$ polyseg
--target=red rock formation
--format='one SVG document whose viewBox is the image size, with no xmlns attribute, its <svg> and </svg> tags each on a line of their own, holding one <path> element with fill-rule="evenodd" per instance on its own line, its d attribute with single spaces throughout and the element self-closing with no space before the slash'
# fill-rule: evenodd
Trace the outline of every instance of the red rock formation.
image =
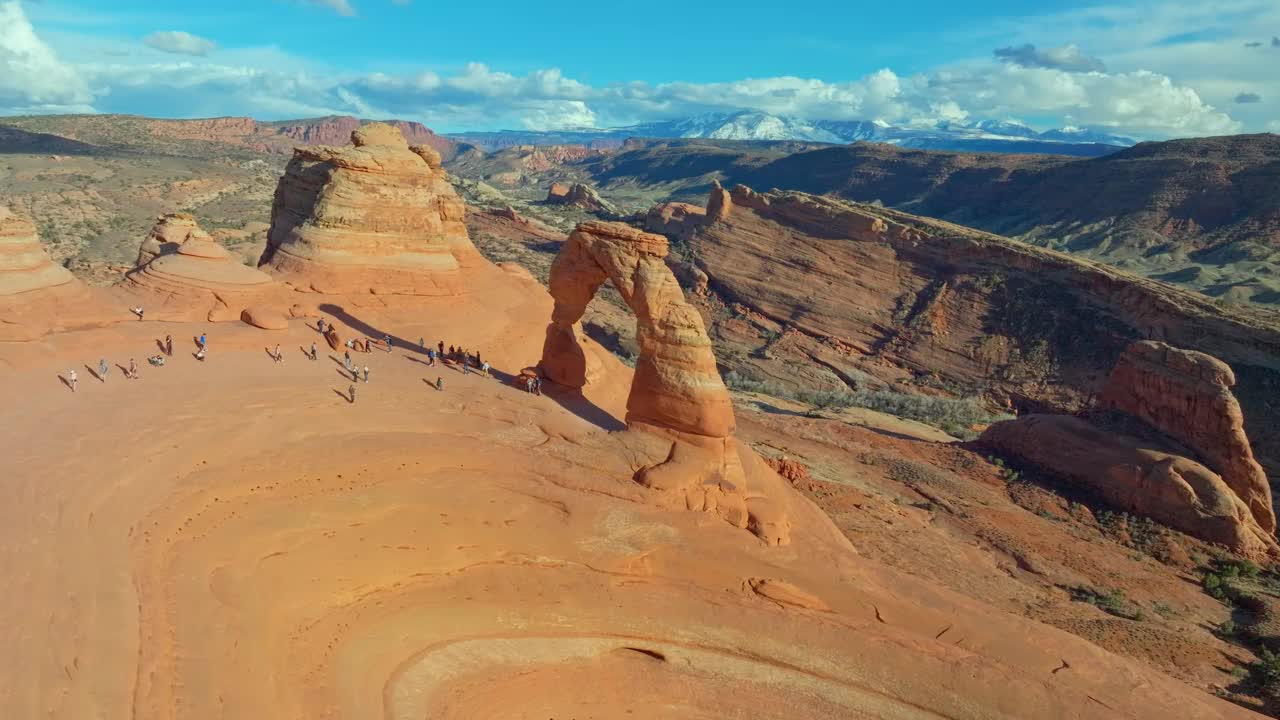
<svg viewBox="0 0 1280 720">
<path fill-rule="evenodd" d="M 552 380 L 571 387 L 581 387 L 587 383 L 586 369 L 575 326 L 599 287 L 609 279 L 636 314 L 640 349 L 635 378 L 628 402 L 628 422 L 640 422 L 706 437 L 723 438 L 731 435 L 734 423 L 731 401 L 717 371 L 715 358 L 700 315 L 686 303 L 678 284 L 664 261 L 668 252 L 667 239 L 617 223 L 585 222 L 570 235 L 552 267 L 549 285 L 556 303 L 544 350 L 543 369 Z"/>
<path fill-rule="evenodd" d="M 1099 408 L 1116 410 L 1140 418 L 1193 450 L 1249 508 L 1256 523 L 1268 533 L 1275 533 L 1276 525 L 1270 487 L 1262 468 L 1255 459 L 1245 430 L 1240 406 L 1232 392 L 1237 380 L 1230 367 L 1208 354 L 1175 348 L 1160 342 L 1143 341 L 1132 344 L 1121 356 L 1098 400 Z"/>
<path fill-rule="evenodd" d="M 727 218 L 732 209 L 732 199 L 730 195 L 722 186 L 718 180 L 714 180 L 709 196 L 705 214 L 706 218 L 710 222 L 722 221 Z"/>
<path fill-rule="evenodd" d="M 803 463 L 799 461 L 783 457 L 784 458 L 768 458 L 764 461 L 776 472 L 785 479 L 792 483 L 807 481 L 811 479 L 810 473 L 808 467 Z"/>
<path fill-rule="evenodd" d="M 786 543 L 790 528 L 785 512 L 752 491 L 751 474 L 770 471 L 759 458 L 732 438 L 735 422 L 731 400 L 718 372 L 714 355 L 700 315 L 686 300 L 665 261 L 668 251 L 667 239 L 617 223 L 590 222 L 579 225 L 566 241 L 552 267 L 549 284 L 555 304 L 544 346 L 541 370 L 551 380 L 575 389 L 587 384 L 589 372 L 579 323 L 592 297 L 606 280 L 610 281 L 636 315 L 639 356 L 627 402 L 627 425 L 643 435 L 633 452 L 649 459 L 636 473 L 636 481 L 656 491 L 665 505 L 715 513 L 737 527 L 748 528 L 772 544 Z"/>
<path fill-rule="evenodd" d="M 39 337 L 52 330 L 74 326 L 87 320 L 87 316 L 101 309 L 91 307 L 89 289 L 65 268 L 54 263 L 42 245 L 33 224 L 14 214 L 6 206 L 0 206 L 0 341 L 30 340 Z"/>
<path fill-rule="evenodd" d="M 268 244 L 261 263 L 298 288 L 327 293 L 367 292 L 412 295 L 455 295 L 467 291 L 462 270 L 484 261 L 470 242 L 463 219 L 465 209 L 440 166 L 440 154 L 424 146 L 409 146 L 397 128 L 375 122 L 352 132 L 352 145 L 343 148 L 321 146 L 298 148 L 277 189 Z"/>
<path fill-rule="evenodd" d="M 698 225 L 706 221 L 706 210 L 699 206 L 681 202 L 664 202 L 652 206 L 648 211 L 645 218 L 645 229 L 650 232 L 671 236 L 681 237 Z"/>
<path fill-rule="evenodd" d="M 558 182 L 551 185 L 545 202 L 552 204 L 569 205 L 593 212 L 616 213 L 616 207 L 601 198 L 595 190 L 581 183 L 574 183 L 571 187 Z"/>
<path fill-rule="evenodd" d="M 1211 542 L 1218 543 L 1243 554 L 1258 557 L 1280 553 L 1273 533 L 1259 526 L 1250 508 L 1237 496 L 1222 477 L 1200 463 L 1178 454 L 1175 448 L 1098 427 L 1081 418 L 1065 415 L 1029 415 L 992 425 L 982 435 L 979 442 L 1005 456 L 1029 464 L 1091 490 L 1120 509 L 1151 518 L 1170 527 Z"/>
<path fill-rule="evenodd" d="M 142 304 L 152 318 L 219 321 L 239 320 L 245 307 L 262 303 L 281 288 L 264 272 L 244 265 L 200 228 L 192 216 L 185 214 L 172 214 L 161 217 L 140 247 L 139 256 L 140 265 L 126 276 L 126 286 L 143 294 Z"/>
</svg>

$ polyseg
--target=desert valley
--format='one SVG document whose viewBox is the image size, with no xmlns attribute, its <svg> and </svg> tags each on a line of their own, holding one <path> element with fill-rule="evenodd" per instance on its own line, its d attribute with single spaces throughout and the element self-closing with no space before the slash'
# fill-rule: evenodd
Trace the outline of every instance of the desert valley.
<svg viewBox="0 0 1280 720">
<path fill-rule="evenodd" d="M 414 112 L 283 119 L 307 73 L 271 85 L 271 113 L 154 117 L 48 103 L 17 71 L 60 69 L 34 34 L 0 29 L 0 391 L 1 577 L 0 717 L 33 719 L 408 718 L 1176 719 L 1280 718 L 1280 553 L 1274 496 L 1280 477 L 1280 136 L 1266 131 L 1126 133 L 1123 121 L 1031 126 L 951 109 L 927 122 L 739 108 L 677 116 L 663 110 L 629 123 L 542 122 L 553 90 L 605 102 L 557 72 L 502 79 L 539 96 L 522 130 L 442 128 Z M 1077 46 L 998 48 L 993 73 L 1044 69 L 1101 82 L 1116 75 Z M 471 64 L 461 79 L 415 76 L 414 92 L 444 92 L 440 113 L 460 113 L 497 74 Z M 121 60 L 82 64 L 89 100 L 144 97 L 141 79 L 106 87 Z M 159 32 L 141 44 L 200 59 L 220 48 L 186 32 Z M 669 86 L 608 85 L 647 108 L 678 104 Z M 279 13 L 326 9 L 362 22 L 367 3 L 277 3 Z M 377 98 L 401 78 L 377 74 L 355 89 Z M 21 3 L 0 1 L 0 20 L 29 28 Z M 29 13 L 57 27 L 57 7 Z"/>
</svg>

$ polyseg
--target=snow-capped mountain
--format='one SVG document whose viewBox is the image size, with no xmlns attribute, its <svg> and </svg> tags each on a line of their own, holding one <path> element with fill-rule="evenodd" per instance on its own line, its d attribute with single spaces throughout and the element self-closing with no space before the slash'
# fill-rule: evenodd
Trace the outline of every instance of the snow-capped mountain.
<svg viewBox="0 0 1280 720">
<path fill-rule="evenodd" d="M 908 148 L 983 152 L 1050 153 L 1090 156 L 1104 155 L 1134 144 L 1132 139 L 1087 129 L 1069 128 L 1040 132 L 1018 121 L 982 120 L 970 122 L 941 121 L 924 125 L 896 126 L 880 121 L 852 120 L 807 120 L 755 111 L 739 111 L 728 113 L 709 113 L 686 118 L 604 129 L 581 128 L 559 131 L 506 131 L 453 134 L 451 138 L 491 149 L 520 144 L 580 143 L 597 146 L 616 144 L 628 138 L 699 138 L 760 141 L 794 141 L 841 144 L 862 141 L 886 143 Z"/>
</svg>

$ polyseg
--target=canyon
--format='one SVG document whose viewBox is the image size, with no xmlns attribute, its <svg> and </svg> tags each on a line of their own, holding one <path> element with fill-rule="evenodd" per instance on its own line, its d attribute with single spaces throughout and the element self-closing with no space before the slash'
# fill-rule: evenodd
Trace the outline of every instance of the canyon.
<svg viewBox="0 0 1280 720">
<path fill-rule="evenodd" d="M 1086 258 L 835 194 L 729 186 L 717 162 L 753 172 L 805 150 L 759 146 L 747 161 L 731 146 L 699 146 L 696 167 L 683 168 L 686 144 L 661 151 L 702 187 L 623 216 L 645 193 L 615 196 L 581 167 L 659 148 L 647 143 L 620 154 L 516 148 L 522 187 L 475 204 L 484 181 L 450 176 L 449 152 L 411 125 L 326 120 L 297 131 L 271 126 L 292 153 L 259 166 L 261 124 L 228 118 L 209 126 L 147 129 L 163 149 L 220 134 L 231 158 L 243 190 L 197 204 L 198 183 L 146 197 L 147 225 L 87 284 L 41 245 L 41 200 L 26 194 L 0 215 L 0 353 L 11 402 L 0 415 L 11 460 L 0 567 L 25 589 L 3 598 L 8 648 L 0 706 L 50 717 L 470 717 L 508 714 L 707 717 L 749 712 L 764 717 L 1251 717 L 1276 711 L 1263 681 L 1277 548 L 1269 479 L 1280 469 L 1280 321 L 1265 307 L 1226 304 Z M 178 339 L 165 363 L 126 380 L 114 367 L 154 354 L 162 337 Z M 312 357 L 321 319 L 342 339 L 375 340 L 372 353 L 341 343 Z M 88 183 L 70 203 L 112 205 L 105 176 Z M 585 202 L 545 203 L 547 174 L 565 172 L 562 196 Z M 39 168 L 118 168 L 72 155 Z M 1131 492 L 1096 482 L 1142 468 Z M 238 227 L 207 222 L 205 206 L 242 216 Z M 1045 447 L 1098 464 L 1064 467 Z M 534 375 L 546 381 L 541 395 L 519 384 Z M 68 140 L 102 147 L 88 131 Z M 1028 166 L 1067 162 L 1030 156 Z"/>
</svg>

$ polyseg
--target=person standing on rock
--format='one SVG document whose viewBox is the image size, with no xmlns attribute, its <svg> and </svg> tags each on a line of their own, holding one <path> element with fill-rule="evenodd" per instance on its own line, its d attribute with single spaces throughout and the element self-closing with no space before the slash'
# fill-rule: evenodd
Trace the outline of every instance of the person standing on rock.
<svg viewBox="0 0 1280 720">
<path fill-rule="evenodd" d="M 196 354 L 196 359 L 200 361 L 204 361 L 206 357 L 206 350 L 202 345 Z"/>
<path fill-rule="evenodd" d="M 320 318 L 317 322 L 317 328 L 319 333 L 323 335 L 325 332 L 325 322 L 323 318 Z"/>
<path fill-rule="evenodd" d="M 384 333 L 383 339 L 386 344 L 387 348 L 387 352 L 390 352 L 392 348 L 392 337 L 388 334 Z"/>
<path fill-rule="evenodd" d="M 420 336 L 419 345 L 420 349 L 424 352 L 426 352 L 427 348 L 425 344 L 425 339 L 421 337 Z"/>
<path fill-rule="evenodd" d="M 351 357 L 349 350 L 344 352 L 344 368 L 350 371 L 352 366 Z"/>
<path fill-rule="evenodd" d="M 310 358 L 313 362 L 318 359 L 318 352 L 317 347 L 315 342 L 312 342 L 310 348 Z"/>
<path fill-rule="evenodd" d="M 482 375 L 487 378 L 490 377 L 490 364 L 486 361 L 481 364 Z"/>
<path fill-rule="evenodd" d="M 428 362 L 427 363 L 428 366 L 434 366 L 435 364 L 436 354 L 434 349 L 429 348 L 427 351 Z"/>
<path fill-rule="evenodd" d="M 135 360 L 132 358 L 130 358 L 129 365 L 127 373 L 127 377 L 131 379 L 138 379 L 138 369 Z"/>
<path fill-rule="evenodd" d="M 470 368 L 469 364 L 466 360 L 466 356 L 464 354 L 464 358 L 461 364 L 462 366 L 462 372 L 464 376 L 470 374 Z"/>
<path fill-rule="evenodd" d="M 443 391 L 443 380 L 441 376 L 438 376 L 434 386 L 437 391 Z"/>
<path fill-rule="evenodd" d="M 201 333 L 198 339 L 199 350 L 205 350 L 207 346 L 207 339 L 205 333 Z"/>
<path fill-rule="evenodd" d="M 278 363 L 282 362 L 283 358 L 281 348 L 278 343 L 274 351 L 274 362 Z"/>
<path fill-rule="evenodd" d="M 542 379 L 539 377 L 534 377 L 533 379 L 534 395 L 541 396 Z"/>
<path fill-rule="evenodd" d="M 173 343 L 171 334 L 167 334 L 164 343 L 165 349 L 166 356 L 173 357 Z"/>
<path fill-rule="evenodd" d="M 370 369 L 367 365 L 363 367 L 363 378 L 366 385 L 369 381 Z"/>
<path fill-rule="evenodd" d="M 349 402 L 354 404 L 356 396 L 356 388 L 354 384 L 351 384 L 348 389 L 349 397 Z"/>
<path fill-rule="evenodd" d="M 439 340 L 437 348 L 438 350 L 438 355 L 443 358 L 444 354 L 445 348 L 443 340 Z"/>
<path fill-rule="evenodd" d="M 78 384 L 78 376 L 75 370 L 71 369 L 68 374 L 68 380 L 70 387 L 74 394 L 77 390 Z"/>
<path fill-rule="evenodd" d="M 109 370 L 109 367 L 105 359 L 100 359 L 98 366 L 99 380 L 105 384 Z"/>
</svg>

